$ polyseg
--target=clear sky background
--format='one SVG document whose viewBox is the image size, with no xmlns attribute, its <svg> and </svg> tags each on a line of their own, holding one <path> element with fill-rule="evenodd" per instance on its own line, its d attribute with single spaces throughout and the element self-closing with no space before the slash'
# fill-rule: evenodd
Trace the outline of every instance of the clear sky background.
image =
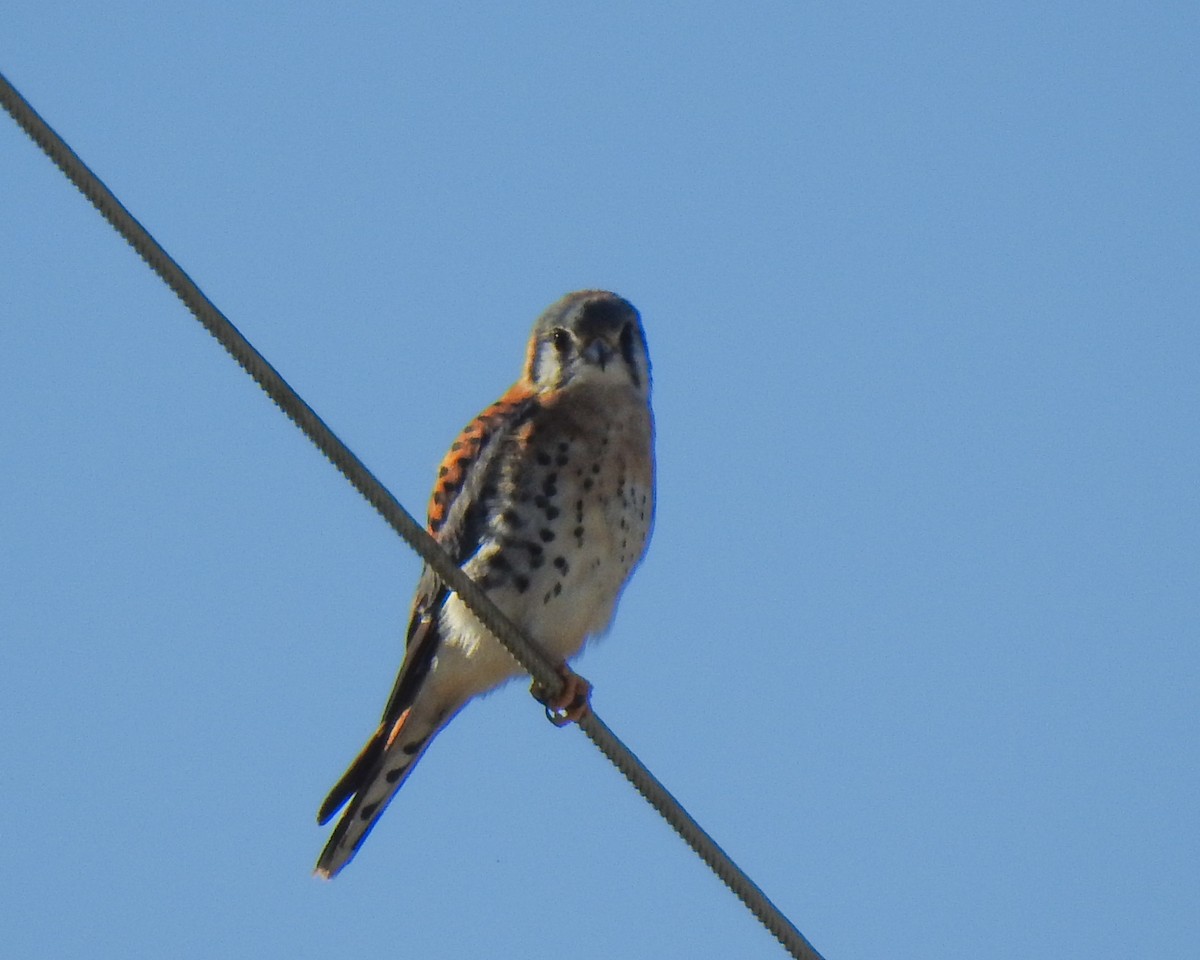
<svg viewBox="0 0 1200 960">
<path fill-rule="evenodd" d="M 460 427 L 518 376 L 530 323 L 551 300 L 582 285 L 615 289 L 642 308 L 655 369 L 660 505 L 653 542 L 607 638 L 579 661 L 600 713 L 829 958 L 1192 957 L 1200 938 L 1200 321 L 1200 14 L 1195 3 L 947 3 L 223 4 L 6 0 L 0 66 L 215 301 L 409 508 L 422 514 L 437 462 Z M 418 562 L 6 117 L 0 123 L 0 515 L 4 590 L 0 594 L 0 941 L 11 958 L 776 957 L 775 943 L 575 730 L 553 730 L 519 683 L 471 706 L 437 742 L 349 870 L 330 885 L 309 876 L 326 834 L 313 820 L 318 803 L 375 724 L 395 671 Z"/>
</svg>

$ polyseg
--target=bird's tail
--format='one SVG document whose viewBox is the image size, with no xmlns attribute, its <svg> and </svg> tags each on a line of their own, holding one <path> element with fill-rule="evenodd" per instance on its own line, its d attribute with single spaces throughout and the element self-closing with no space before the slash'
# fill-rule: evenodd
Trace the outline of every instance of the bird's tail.
<svg viewBox="0 0 1200 960">
<path fill-rule="evenodd" d="M 442 725 L 415 719 L 411 710 L 406 710 L 393 722 L 386 722 L 376 731 L 324 801 L 318 813 L 318 823 L 324 825 L 344 806 L 346 807 L 318 860 L 315 874 L 327 880 L 337 875 L 353 857 L 394 795 L 406 779 Z"/>
</svg>

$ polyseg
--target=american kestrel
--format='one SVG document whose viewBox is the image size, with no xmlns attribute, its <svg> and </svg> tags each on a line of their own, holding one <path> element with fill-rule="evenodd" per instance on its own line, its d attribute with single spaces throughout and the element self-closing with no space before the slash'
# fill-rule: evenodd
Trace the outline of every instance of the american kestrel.
<svg viewBox="0 0 1200 960">
<path fill-rule="evenodd" d="M 522 378 L 462 431 L 440 466 L 428 510 L 428 529 L 446 552 L 559 667 L 566 685 L 560 697 L 544 701 L 561 723 L 577 720 L 587 711 L 588 684 L 565 666 L 590 637 L 605 631 L 627 579 L 645 551 L 654 512 L 653 420 L 650 405 L 650 365 L 639 313 L 629 302 L 609 292 L 589 290 L 569 294 L 548 308 L 533 326 Z M 346 806 L 316 866 L 318 876 L 333 877 L 347 864 L 435 736 L 466 703 L 523 672 L 513 657 L 426 567 L 419 580 L 407 631 L 406 652 L 380 725 L 320 808 L 318 820 L 323 825 Z"/>
</svg>

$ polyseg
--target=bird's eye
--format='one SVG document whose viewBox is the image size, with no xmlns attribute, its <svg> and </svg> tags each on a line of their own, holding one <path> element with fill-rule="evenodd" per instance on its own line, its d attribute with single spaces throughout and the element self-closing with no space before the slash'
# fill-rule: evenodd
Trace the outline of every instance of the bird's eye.
<svg viewBox="0 0 1200 960">
<path fill-rule="evenodd" d="M 572 343 L 572 339 L 570 333 L 566 330 L 562 328 L 557 328 L 552 331 L 550 338 L 552 345 L 561 353 L 565 353 L 570 347 Z"/>
</svg>

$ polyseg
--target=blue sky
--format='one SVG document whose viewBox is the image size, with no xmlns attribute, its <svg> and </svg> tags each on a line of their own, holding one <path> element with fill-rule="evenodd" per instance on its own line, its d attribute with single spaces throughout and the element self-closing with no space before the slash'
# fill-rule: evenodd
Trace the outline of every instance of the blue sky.
<svg viewBox="0 0 1200 960">
<path fill-rule="evenodd" d="M 1199 16 L 1194 4 L 473 4 L 469 6 L 8 2 L 0 68 L 409 509 L 422 511 L 436 464 L 457 430 L 517 376 L 532 319 L 563 291 L 601 285 L 642 308 L 656 375 L 660 507 L 653 541 L 608 637 L 578 662 L 603 716 L 828 958 L 1189 957 L 1200 937 L 1200 650 L 1200 379 Z M 3 407 L 0 790 L 0 935 L 12 956 L 47 958 L 421 956 L 774 957 L 774 942 L 576 732 L 553 730 L 519 684 L 473 706 L 438 740 L 351 868 L 330 885 L 312 879 L 318 802 L 370 731 L 391 685 L 418 562 L 8 120 L 0 123 L 0 403 Z"/>
</svg>

